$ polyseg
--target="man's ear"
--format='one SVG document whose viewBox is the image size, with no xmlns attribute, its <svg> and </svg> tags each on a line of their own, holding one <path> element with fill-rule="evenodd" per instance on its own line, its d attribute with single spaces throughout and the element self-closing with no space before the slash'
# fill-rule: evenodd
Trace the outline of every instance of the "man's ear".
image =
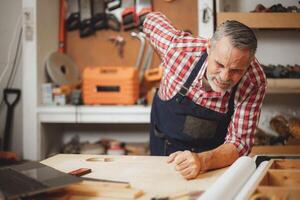
<svg viewBox="0 0 300 200">
<path fill-rule="evenodd" d="M 207 54 L 209 54 L 211 49 L 211 40 L 209 39 L 207 43 L 207 49 L 206 47 Z"/>
</svg>

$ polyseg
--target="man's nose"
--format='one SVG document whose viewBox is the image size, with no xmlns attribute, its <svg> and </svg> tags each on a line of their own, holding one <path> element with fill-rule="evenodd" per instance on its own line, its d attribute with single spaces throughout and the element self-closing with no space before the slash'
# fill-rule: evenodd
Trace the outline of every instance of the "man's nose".
<svg viewBox="0 0 300 200">
<path fill-rule="evenodd" d="M 221 81 L 229 81 L 230 79 L 230 74 L 228 69 L 223 69 L 220 74 Z"/>
</svg>

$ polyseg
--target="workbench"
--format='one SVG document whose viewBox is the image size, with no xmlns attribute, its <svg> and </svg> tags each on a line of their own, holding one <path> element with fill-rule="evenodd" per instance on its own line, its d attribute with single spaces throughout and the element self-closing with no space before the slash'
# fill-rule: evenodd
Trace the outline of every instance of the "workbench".
<svg viewBox="0 0 300 200">
<path fill-rule="evenodd" d="M 144 194 L 137 199 L 150 199 L 153 197 L 169 196 L 179 192 L 206 191 L 217 179 L 221 175 L 225 172 L 226 168 L 211 171 L 200 175 L 195 180 L 185 180 L 174 168 L 174 164 L 170 164 L 166 163 L 167 157 L 157 156 L 122 156 L 100 155 L 85 155 L 63 154 L 59 154 L 40 162 L 63 172 L 69 172 L 81 168 L 89 168 L 93 171 L 83 177 L 85 177 L 129 182 L 132 188 L 141 189 Z M 86 161 L 90 158 L 95 158 L 99 161 Z"/>
</svg>

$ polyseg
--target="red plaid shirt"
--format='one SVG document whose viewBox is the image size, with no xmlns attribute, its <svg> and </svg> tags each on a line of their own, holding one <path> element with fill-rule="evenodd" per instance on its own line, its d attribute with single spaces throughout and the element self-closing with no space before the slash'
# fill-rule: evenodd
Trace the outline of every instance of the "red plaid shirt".
<svg viewBox="0 0 300 200">
<path fill-rule="evenodd" d="M 194 37 L 187 33 L 176 29 L 166 17 L 160 13 L 155 12 L 148 15 L 144 23 L 144 32 L 156 50 L 162 60 L 164 68 L 164 73 L 159 90 L 159 95 L 162 100 L 167 100 L 172 98 L 178 92 L 189 76 L 195 65 L 206 49 L 207 40 L 200 37 Z M 224 143 L 232 143 L 237 147 L 240 156 L 249 153 L 254 142 L 255 129 L 259 120 L 261 106 L 265 95 L 266 87 L 266 77 L 258 61 L 255 59 L 251 64 L 239 83 L 236 93 L 234 103 L 235 110 L 228 128 L 228 132 Z M 218 112 L 223 113 L 227 112 L 229 99 L 231 90 L 223 93 L 213 91 L 204 87 L 202 83 L 207 67 L 207 60 L 203 65 L 199 73 L 189 89 L 187 96 L 197 104 Z"/>
</svg>

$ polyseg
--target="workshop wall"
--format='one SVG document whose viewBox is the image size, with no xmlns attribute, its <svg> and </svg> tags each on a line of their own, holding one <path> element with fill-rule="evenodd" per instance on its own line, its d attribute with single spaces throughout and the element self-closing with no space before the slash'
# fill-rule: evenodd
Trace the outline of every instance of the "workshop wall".
<svg viewBox="0 0 300 200">
<path fill-rule="evenodd" d="M 74 59 L 76 63 L 81 70 L 87 66 L 134 66 L 135 64 L 139 49 L 139 41 L 130 36 L 130 31 L 124 32 L 125 31 L 118 32 L 107 30 L 103 30 L 97 31 L 94 35 L 84 38 L 79 38 L 79 32 L 77 30 L 67 33 L 67 54 Z M 197 0 L 178 0 L 170 2 L 159 0 L 153 0 L 153 7 L 154 11 L 160 11 L 173 21 L 175 26 L 183 30 L 188 30 L 197 36 L 198 32 Z M 125 38 L 124 56 L 122 59 L 118 54 L 118 48 L 108 39 L 114 36 L 121 36 Z M 158 57 L 155 53 L 151 67 L 157 67 L 160 62 Z M 138 30 L 131 30 L 136 31 Z"/>
<path fill-rule="evenodd" d="M 0 102 L 2 102 L 3 96 L 3 90 L 6 86 L 9 78 L 9 74 L 11 73 L 18 39 L 18 35 L 21 27 L 21 19 L 22 1 L 18 0 L 1 0 L 0 13 L 0 72 L 1 78 L 7 65 L 8 65 L 8 69 L 0 83 Z M 13 137 L 12 140 L 13 142 L 12 147 L 15 152 L 19 155 L 21 155 L 22 149 L 22 98 L 17 105 L 15 109 L 14 116 L 14 122 L 12 128 Z M 14 76 L 14 80 L 12 83 L 12 87 L 17 88 L 21 88 L 22 78 L 22 61 L 20 53 L 16 61 L 16 66 L 17 70 Z M 4 103 L 0 105 L 0 136 L 2 139 L 3 135 L 5 126 L 7 107 Z M 10 59 L 8 63 L 8 55 Z M 9 51 L 11 52 L 9 56 Z"/>
</svg>

